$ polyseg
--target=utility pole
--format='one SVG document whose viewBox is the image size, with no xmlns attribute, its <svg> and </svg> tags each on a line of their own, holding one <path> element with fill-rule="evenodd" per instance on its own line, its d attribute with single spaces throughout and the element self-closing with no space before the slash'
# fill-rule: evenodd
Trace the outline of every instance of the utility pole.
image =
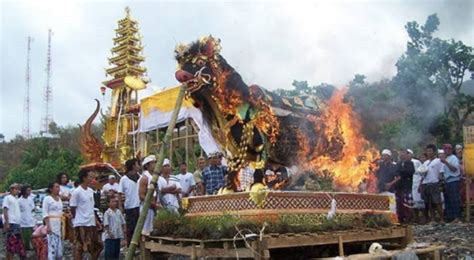
<svg viewBox="0 0 474 260">
<path fill-rule="evenodd" d="M 40 132 L 45 133 L 49 133 L 49 126 L 52 121 L 53 123 L 52 110 L 52 97 L 53 99 L 52 92 L 52 88 L 50 84 L 51 82 L 51 43 L 52 31 L 50 28 L 48 31 L 48 42 L 47 59 L 47 63 L 45 71 L 46 71 L 46 84 L 44 90 L 44 99 L 45 107 L 44 116 L 42 119 Z"/>
<path fill-rule="evenodd" d="M 33 39 L 32 37 L 28 36 L 27 39 L 27 60 L 26 64 L 25 85 L 24 110 L 24 117 L 23 130 L 22 134 L 25 139 L 29 139 L 31 137 L 30 126 L 30 112 L 31 112 L 30 108 L 31 104 L 30 97 L 30 84 L 31 78 L 30 65 L 30 61 L 31 43 Z"/>
</svg>

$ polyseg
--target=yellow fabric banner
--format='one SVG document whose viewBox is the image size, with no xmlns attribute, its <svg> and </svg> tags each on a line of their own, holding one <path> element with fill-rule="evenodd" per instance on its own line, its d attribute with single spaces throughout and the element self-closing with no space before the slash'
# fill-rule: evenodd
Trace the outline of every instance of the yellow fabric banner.
<svg viewBox="0 0 474 260">
<path fill-rule="evenodd" d="M 470 176 L 474 176 L 474 143 L 472 144 L 465 144 L 464 151 L 463 160 L 464 164 L 465 174 Z"/>
<path fill-rule="evenodd" d="M 154 94 L 145 98 L 141 99 L 140 104 L 140 108 L 145 117 L 153 110 L 157 110 L 161 112 L 171 112 L 174 108 L 179 91 L 179 85 Z M 191 98 L 185 98 L 183 101 L 182 107 L 189 107 L 193 106 Z"/>
<path fill-rule="evenodd" d="M 474 176 L 474 126 L 464 126 L 463 129 L 464 148 L 463 155 L 463 159 L 465 174 L 467 175 Z"/>
</svg>

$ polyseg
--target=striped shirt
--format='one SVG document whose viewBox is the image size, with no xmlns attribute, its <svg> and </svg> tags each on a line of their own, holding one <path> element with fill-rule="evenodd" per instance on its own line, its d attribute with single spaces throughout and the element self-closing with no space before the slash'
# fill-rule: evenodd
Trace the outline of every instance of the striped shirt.
<svg viewBox="0 0 474 260">
<path fill-rule="evenodd" d="M 104 232 L 104 239 L 123 239 L 124 237 L 124 233 L 122 227 L 125 223 L 124 217 L 123 216 L 120 210 L 118 209 L 113 210 L 109 208 L 105 213 L 103 219 L 104 217 L 104 226 L 107 227 L 110 232 L 111 237 L 109 237 L 109 232 Z"/>
</svg>

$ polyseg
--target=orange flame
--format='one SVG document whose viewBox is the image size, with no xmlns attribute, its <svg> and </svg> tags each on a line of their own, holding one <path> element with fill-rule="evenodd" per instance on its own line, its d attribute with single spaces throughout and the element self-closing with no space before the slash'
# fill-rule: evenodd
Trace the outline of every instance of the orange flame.
<svg viewBox="0 0 474 260">
<path fill-rule="evenodd" d="M 315 172 L 321 172 L 330 171 L 333 175 L 333 185 L 337 189 L 345 189 L 351 191 L 357 191 L 360 187 L 359 185 L 363 182 L 371 184 L 373 181 L 373 174 L 369 174 L 376 168 L 374 161 L 378 156 L 378 152 L 363 136 L 361 132 L 362 126 L 359 116 L 354 112 L 350 103 L 345 103 L 343 99 L 348 89 L 342 88 L 334 93 L 321 117 L 317 119 L 307 118 L 313 122 L 315 128 L 320 128 L 327 141 L 336 140 L 343 145 L 337 155 L 330 151 L 323 151 L 324 147 L 317 147 L 314 149 L 313 158 L 305 161 L 300 164 L 304 170 Z M 303 140 L 299 144 L 309 144 Z M 308 148 L 303 148 L 303 150 L 308 150 Z M 323 122 L 323 127 L 320 126 Z"/>
<path fill-rule="evenodd" d="M 275 143 L 277 138 L 279 127 L 279 123 L 269 104 L 263 98 L 263 91 L 259 90 L 257 86 L 251 86 L 249 91 L 254 92 L 260 91 L 260 93 L 253 93 L 249 101 L 256 109 L 258 111 L 252 120 L 257 129 L 268 136 L 270 143 Z M 212 97 L 217 104 L 219 109 L 226 115 L 231 115 L 235 116 L 239 114 L 238 107 L 245 102 L 240 92 L 225 87 L 227 83 L 227 78 L 231 72 L 227 71 L 222 71 L 215 65 L 213 70 L 213 74 L 218 76 L 215 77 L 216 83 L 213 90 L 214 92 Z M 231 123 L 237 122 L 235 121 Z"/>
</svg>

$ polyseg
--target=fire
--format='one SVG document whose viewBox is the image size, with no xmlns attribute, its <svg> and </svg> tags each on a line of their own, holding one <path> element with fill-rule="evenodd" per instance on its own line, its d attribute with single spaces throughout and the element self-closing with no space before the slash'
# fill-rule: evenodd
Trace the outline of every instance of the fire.
<svg viewBox="0 0 474 260">
<path fill-rule="evenodd" d="M 218 76 L 213 78 L 217 81 L 214 85 L 212 97 L 217 104 L 220 111 L 227 115 L 237 116 L 225 127 L 229 127 L 236 123 L 238 120 L 242 120 L 239 113 L 240 106 L 245 103 L 242 93 L 232 89 L 226 88 L 227 82 L 230 72 L 228 71 L 221 71 L 218 67 L 213 67 L 213 74 Z M 251 93 L 250 99 L 248 100 L 250 104 L 254 106 L 258 112 L 253 116 L 252 123 L 258 130 L 266 135 L 271 144 L 275 143 L 278 135 L 279 123 L 275 115 L 270 106 L 264 98 L 264 93 L 257 85 L 253 85 L 248 88 Z"/>
<path fill-rule="evenodd" d="M 374 161 L 378 156 L 378 152 L 363 136 L 361 132 L 362 126 L 359 116 L 354 112 L 350 103 L 344 102 L 344 97 L 348 89 L 344 88 L 336 91 L 333 95 L 321 117 L 317 119 L 313 118 L 307 118 L 314 123 L 315 129 L 319 129 L 322 133 L 326 141 L 326 145 L 319 145 L 314 150 L 312 158 L 303 162 L 301 166 L 306 171 L 319 172 L 321 173 L 327 171 L 331 172 L 333 177 L 333 185 L 337 189 L 348 189 L 352 191 L 357 191 L 362 182 L 370 183 L 373 179 L 373 174 L 369 174 L 375 169 Z M 301 144 L 306 144 L 309 142 L 304 142 Z M 307 147 L 302 149 L 308 150 Z"/>
</svg>

